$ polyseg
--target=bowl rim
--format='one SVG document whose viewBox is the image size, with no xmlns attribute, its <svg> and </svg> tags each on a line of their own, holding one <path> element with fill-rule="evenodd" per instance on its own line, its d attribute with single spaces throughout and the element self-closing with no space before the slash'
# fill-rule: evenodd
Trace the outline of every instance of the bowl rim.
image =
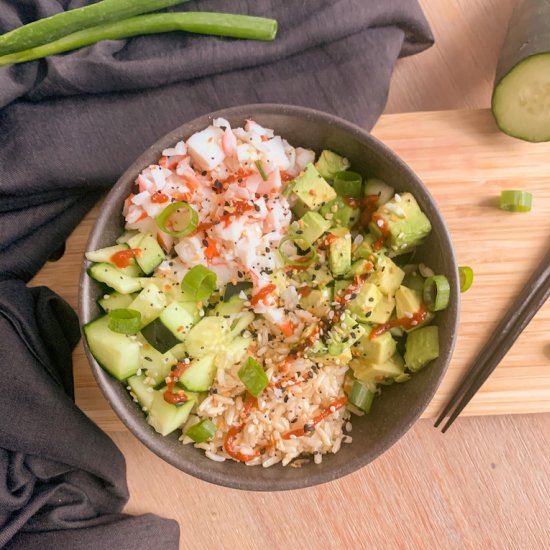
<svg viewBox="0 0 550 550">
<path fill-rule="evenodd" d="M 133 175 L 140 172 L 147 163 L 145 159 L 180 140 L 188 137 L 185 128 L 194 126 L 205 127 L 215 118 L 250 117 L 265 115 L 287 115 L 320 122 L 339 128 L 361 143 L 374 150 L 376 155 L 384 157 L 407 175 L 422 190 L 433 207 L 431 222 L 436 217 L 440 229 L 438 236 L 449 255 L 449 262 L 453 268 L 449 282 L 451 287 L 451 299 L 455 299 L 450 313 L 451 339 L 447 341 L 448 349 L 439 373 L 422 395 L 413 413 L 390 434 L 386 436 L 376 453 L 362 453 L 334 470 L 314 470 L 299 478 L 268 480 L 261 484 L 245 475 L 236 480 L 231 476 L 210 471 L 208 467 L 209 459 L 205 458 L 201 467 L 189 462 L 176 460 L 168 449 L 159 444 L 158 434 L 151 434 L 144 430 L 145 417 L 140 418 L 121 402 L 114 388 L 122 383 L 113 378 L 99 365 L 90 352 L 83 330 L 83 325 L 92 320 L 91 308 L 89 295 L 92 282 L 87 274 L 87 265 L 84 255 L 81 267 L 78 302 L 78 312 L 84 349 L 94 377 L 104 396 L 119 418 L 132 434 L 155 454 L 176 468 L 192 476 L 216 485 L 244 490 L 267 491 L 296 490 L 325 483 L 347 475 L 363 467 L 380 456 L 391 447 L 414 425 L 433 398 L 447 371 L 457 339 L 460 304 L 460 298 L 457 262 L 449 230 L 434 198 L 416 173 L 391 149 L 368 131 L 355 124 L 331 114 L 305 107 L 285 104 L 264 103 L 240 105 L 222 109 L 201 115 L 185 122 L 160 138 L 138 156 L 117 180 L 101 203 L 106 204 L 121 185 Z M 91 249 L 101 233 L 101 229 L 109 219 L 106 208 L 101 209 L 87 240 L 85 250 Z"/>
</svg>

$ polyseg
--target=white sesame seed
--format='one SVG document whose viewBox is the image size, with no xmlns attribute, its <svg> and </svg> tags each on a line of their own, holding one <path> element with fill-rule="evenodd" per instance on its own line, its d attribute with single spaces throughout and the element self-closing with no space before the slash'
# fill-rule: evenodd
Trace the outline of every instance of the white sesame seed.
<svg viewBox="0 0 550 550">
<path fill-rule="evenodd" d="M 405 315 L 407 318 L 411 319 L 413 318 L 413 314 L 410 312 L 406 312 Z"/>
<path fill-rule="evenodd" d="M 383 227 L 384 225 L 384 221 L 382 219 L 378 219 L 380 220 L 377 220 L 377 224 L 379 227 Z"/>
<path fill-rule="evenodd" d="M 401 202 L 401 197 L 397 192 L 394 197 L 395 201 L 397 202 Z"/>
</svg>

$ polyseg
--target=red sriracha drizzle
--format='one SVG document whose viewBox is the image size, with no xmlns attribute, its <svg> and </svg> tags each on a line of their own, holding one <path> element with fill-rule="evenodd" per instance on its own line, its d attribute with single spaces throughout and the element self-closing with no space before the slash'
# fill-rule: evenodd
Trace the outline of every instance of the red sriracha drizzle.
<svg viewBox="0 0 550 550">
<path fill-rule="evenodd" d="M 162 193 L 154 193 L 151 197 L 151 202 L 161 204 L 169 201 L 170 200 L 168 196 L 166 194 Z"/>
<path fill-rule="evenodd" d="M 277 289 L 275 284 L 268 284 L 260 289 L 250 300 L 251 307 L 257 305 L 259 301 L 263 301 L 266 298 L 273 292 Z"/>
<path fill-rule="evenodd" d="M 408 330 L 420 324 L 425 321 L 428 314 L 428 311 L 425 304 L 421 304 L 420 309 L 410 317 L 405 317 L 393 320 L 379 326 L 371 331 L 369 335 L 369 340 L 372 340 L 379 336 L 380 336 L 392 328 L 396 327 L 400 327 Z"/>
<path fill-rule="evenodd" d="M 322 411 L 309 422 L 305 424 L 302 428 L 298 428 L 285 433 L 282 435 L 282 439 L 288 440 L 292 436 L 301 437 L 310 432 L 313 431 L 314 427 L 323 420 L 341 408 L 347 403 L 348 399 L 344 396 L 333 401 Z"/>
<path fill-rule="evenodd" d="M 381 234 L 379 239 L 373 243 L 372 248 L 375 252 L 381 249 L 384 244 L 390 233 L 389 227 L 384 219 L 378 214 L 374 213 L 372 216 L 372 220 L 376 225 Z"/>
<path fill-rule="evenodd" d="M 167 379 L 167 387 L 163 395 L 164 400 L 169 403 L 175 405 L 188 401 L 188 397 L 183 390 L 180 390 L 175 393 L 173 392 L 175 385 L 183 373 L 190 365 L 190 363 L 186 363 L 178 362 Z"/>
<path fill-rule="evenodd" d="M 233 448 L 233 443 L 235 438 L 244 428 L 245 423 L 244 421 L 239 425 L 230 427 L 224 438 L 223 447 L 226 453 L 233 458 L 239 461 L 244 462 L 250 461 L 260 455 L 260 449 L 255 449 L 253 454 L 245 454 L 238 451 Z M 257 406 L 257 399 L 253 396 L 249 394 L 245 402 L 240 416 L 245 420 L 253 407 Z"/>
<path fill-rule="evenodd" d="M 118 268 L 123 268 L 128 267 L 132 258 L 136 257 L 140 257 L 142 252 L 140 248 L 129 249 L 120 251 L 114 254 L 110 257 L 110 261 Z"/>
</svg>

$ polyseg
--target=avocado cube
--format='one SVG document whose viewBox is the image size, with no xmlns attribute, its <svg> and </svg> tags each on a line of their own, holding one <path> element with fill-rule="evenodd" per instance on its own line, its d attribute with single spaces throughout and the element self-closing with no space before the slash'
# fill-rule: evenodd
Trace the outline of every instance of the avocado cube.
<svg viewBox="0 0 550 550">
<path fill-rule="evenodd" d="M 346 277 L 352 278 L 356 276 L 359 276 L 367 274 L 374 270 L 373 264 L 371 261 L 364 259 L 359 259 L 352 264 L 350 268 L 346 274 Z"/>
<path fill-rule="evenodd" d="M 416 200 L 411 193 L 404 193 L 401 195 L 396 195 L 386 203 L 379 207 L 376 212 L 384 221 L 389 233 L 387 242 L 391 250 L 398 253 L 403 253 L 411 249 L 420 244 L 423 239 L 431 232 L 431 226 L 430 221 L 420 209 Z M 376 223 L 371 223 L 368 228 L 377 236 L 381 235 L 380 229 Z"/>
<path fill-rule="evenodd" d="M 439 334 L 437 326 L 425 326 L 414 331 L 408 334 L 406 342 L 405 361 L 405 365 L 410 371 L 415 372 L 421 369 L 431 361 L 435 359 L 439 356 Z"/>
<path fill-rule="evenodd" d="M 384 295 L 394 295 L 396 291 L 400 286 L 405 274 L 391 259 L 385 256 L 382 256 L 377 259 L 375 266 L 375 270 L 371 275 L 369 279 L 370 282 L 377 285 Z"/>
<path fill-rule="evenodd" d="M 402 285 L 397 290 L 395 294 L 396 308 L 396 314 L 398 319 L 399 319 L 413 315 L 420 310 L 422 303 L 421 293 L 419 291 L 413 290 Z"/>
<path fill-rule="evenodd" d="M 391 333 L 387 332 L 371 340 L 368 336 L 373 328 L 369 328 L 360 340 L 356 348 L 360 356 L 367 362 L 378 364 L 382 364 L 389 360 L 396 352 L 396 342 L 392 337 Z"/>
<path fill-rule="evenodd" d="M 352 369 L 356 378 L 362 382 L 367 384 L 378 383 L 384 383 L 387 378 L 392 380 L 403 376 L 404 370 L 403 360 L 399 354 L 395 354 L 382 364 L 372 363 L 361 357 L 357 358 L 350 362 L 350 366 Z"/>
<path fill-rule="evenodd" d="M 299 302 L 303 309 L 320 318 L 328 314 L 331 307 L 332 295 L 332 289 L 326 287 L 321 289 L 313 289 L 306 295 L 301 297 Z"/>
<path fill-rule="evenodd" d="M 317 264 L 305 270 L 301 270 L 295 275 L 300 282 L 306 283 L 313 288 L 322 288 L 333 282 L 333 276 L 326 265 Z"/>
<path fill-rule="evenodd" d="M 345 365 L 349 363 L 352 359 L 352 355 L 351 348 L 350 347 L 343 349 L 343 351 L 337 355 L 332 355 L 328 354 L 326 349 L 324 353 L 310 357 L 314 361 L 319 364 L 325 365 L 330 364 L 334 365 L 335 364 Z"/>
<path fill-rule="evenodd" d="M 341 293 L 346 291 L 353 282 L 351 279 L 338 279 L 340 280 L 335 280 L 334 285 L 334 295 L 338 297 Z"/>
<path fill-rule="evenodd" d="M 353 259 L 364 259 L 371 260 L 376 259 L 387 251 L 386 247 L 383 246 L 375 252 L 372 247 L 374 243 L 378 240 L 371 232 L 365 235 L 363 240 L 360 245 L 353 247 Z"/>
<path fill-rule="evenodd" d="M 304 171 L 292 181 L 292 191 L 289 198 L 289 201 L 295 214 L 300 217 L 310 210 L 316 211 L 325 203 L 335 198 L 337 193 L 334 190 L 319 173 L 312 163 L 306 166 Z"/>
<path fill-rule="evenodd" d="M 331 221 L 334 226 L 345 227 L 351 227 L 356 223 L 360 215 L 360 209 L 349 205 L 345 201 L 342 197 L 339 196 L 323 205 L 319 211 L 322 216 Z"/>
<path fill-rule="evenodd" d="M 315 164 L 316 168 L 323 178 L 329 179 L 333 179 L 336 173 L 346 170 L 350 167 L 350 163 L 348 159 L 337 154 L 329 150 L 323 150 L 319 158 Z"/>
<path fill-rule="evenodd" d="M 332 225 L 330 221 L 325 219 L 318 213 L 313 211 L 309 211 L 298 221 L 299 231 L 303 233 L 299 234 L 305 241 L 305 242 L 298 239 L 294 242 L 303 250 L 307 250 L 310 244 L 312 244 L 326 232 L 329 230 Z"/>
<path fill-rule="evenodd" d="M 349 311 L 345 311 L 342 318 L 329 330 L 328 347 L 328 351 L 330 355 L 335 356 L 340 355 L 345 349 L 350 347 L 360 339 L 365 334 L 365 327 L 356 321 L 351 315 Z"/>
<path fill-rule="evenodd" d="M 332 273 L 335 276 L 343 275 L 347 272 L 351 265 L 351 234 L 347 228 L 336 228 L 330 231 L 334 237 L 329 244 L 329 266 Z"/>
<path fill-rule="evenodd" d="M 383 296 L 379 289 L 373 283 L 364 283 L 358 293 L 356 297 L 351 300 L 348 305 L 348 308 L 351 313 L 356 315 L 359 320 L 364 321 L 370 321 L 370 317 L 374 309 Z"/>
<path fill-rule="evenodd" d="M 382 297 L 374 309 L 369 317 L 369 322 L 377 324 L 383 324 L 388 322 L 394 310 L 396 302 L 394 297 L 390 296 L 382 295 Z"/>
</svg>

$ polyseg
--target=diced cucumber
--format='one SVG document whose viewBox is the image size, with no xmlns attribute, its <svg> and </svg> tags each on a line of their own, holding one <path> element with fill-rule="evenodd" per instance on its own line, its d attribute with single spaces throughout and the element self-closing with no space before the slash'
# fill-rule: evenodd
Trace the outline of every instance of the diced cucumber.
<svg viewBox="0 0 550 550">
<path fill-rule="evenodd" d="M 166 305 L 166 296 L 159 290 L 157 286 L 153 284 L 150 284 L 145 287 L 129 306 L 129 308 L 141 312 L 141 326 L 142 328 L 147 325 L 161 314 Z"/>
<path fill-rule="evenodd" d="M 220 351 L 216 356 L 215 362 L 217 367 L 221 367 L 225 369 L 229 368 L 237 363 L 240 363 L 247 353 L 252 339 L 238 336 L 229 343 L 225 345 L 223 351 Z"/>
<path fill-rule="evenodd" d="M 129 240 L 137 235 L 138 235 L 138 231 L 134 230 L 130 230 L 126 231 L 117 238 L 116 241 L 117 244 L 121 244 L 128 243 Z"/>
<path fill-rule="evenodd" d="M 151 233 L 144 233 L 137 242 L 138 243 L 135 247 L 141 249 L 141 254 L 136 257 L 136 261 L 145 274 L 149 274 L 153 272 L 156 267 L 166 258 L 165 254 L 158 242 L 155 236 Z M 133 243 L 131 238 L 129 243 Z"/>
<path fill-rule="evenodd" d="M 89 323 L 84 326 L 84 332 L 91 352 L 100 365 L 112 375 L 119 380 L 123 380 L 136 373 L 141 364 L 140 353 L 140 345 L 137 338 L 114 332 L 108 328 L 108 314 Z"/>
<path fill-rule="evenodd" d="M 230 330 L 230 334 L 231 338 L 240 335 L 248 326 L 254 319 L 254 313 L 249 311 L 241 314 L 235 319 L 231 325 Z"/>
<path fill-rule="evenodd" d="M 141 333 L 148 343 L 150 345 L 163 354 L 182 342 L 179 339 L 175 337 L 173 333 L 161 322 L 160 318 L 156 318 L 142 329 Z"/>
<path fill-rule="evenodd" d="M 171 367 L 177 363 L 176 355 L 170 350 L 164 353 L 159 352 L 144 339 L 143 340 L 141 350 L 141 368 L 145 370 L 147 376 L 151 378 L 155 387 L 164 383 L 164 381 L 170 372 Z"/>
<path fill-rule="evenodd" d="M 187 334 L 191 328 L 199 319 L 199 310 L 196 303 L 192 302 L 182 303 L 172 302 L 163 310 L 160 316 L 160 320 L 164 325 L 178 340 L 183 341 L 185 340 Z"/>
<path fill-rule="evenodd" d="M 89 251 L 85 253 L 85 257 L 90 261 L 97 263 L 107 262 L 111 264 L 111 257 L 115 254 L 122 251 L 130 249 L 127 244 L 118 244 L 113 246 L 98 249 L 94 251 Z"/>
<path fill-rule="evenodd" d="M 241 298 L 235 293 L 231 298 L 226 301 L 222 301 L 217 304 L 213 309 L 209 315 L 217 316 L 234 315 L 239 313 L 242 311 L 245 300 Z"/>
<path fill-rule="evenodd" d="M 104 295 L 103 297 L 97 300 L 98 303 L 103 310 L 107 313 L 110 311 L 115 309 L 128 308 L 130 304 L 136 296 L 136 294 L 121 294 L 115 291 L 114 293 Z"/>
<path fill-rule="evenodd" d="M 186 347 L 188 352 L 191 357 L 198 358 L 217 353 L 221 346 L 225 345 L 230 339 L 230 321 L 222 317 L 205 317 L 190 330 L 186 339 Z"/>
<path fill-rule="evenodd" d="M 197 394 L 186 392 L 189 400 L 182 405 L 174 405 L 169 403 L 164 400 L 163 390 L 158 390 L 153 395 L 153 399 L 147 421 L 157 432 L 164 436 L 168 435 L 185 424 L 197 400 Z"/>
<path fill-rule="evenodd" d="M 208 355 L 198 359 L 196 359 L 191 362 L 191 366 L 187 368 L 179 378 L 179 383 L 187 390 L 195 391 L 199 392 L 208 390 L 212 385 L 216 371 L 216 367 L 214 363 L 214 355 Z"/>
<path fill-rule="evenodd" d="M 375 178 L 370 178 L 366 180 L 364 188 L 364 196 L 373 195 L 378 195 L 378 200 L 376 204 L 379 206 L 386 203 L 388 201 L 393 197 L 395 192 L 394 188 L 390 186 L 383 181 L 379 179 Z"/>
<path fill-rule="evenodd" d="M 106 263 L 98 263 L 92 265 L 88 270 L 88 274 L 95 280 L 106 284 L 110 287 L 122 294 L 129 294 L 140 291 L 142 288 L 140 281 L 138 279 L 127 276 L 110 264 Z"/>
<path fill-rule="evenodd" d="M 131 391 L 141 406 L 149 410 L 152 404 L 154 396 L 154 390 L 153 386 L 144 383 L 145 375 L 136 375 L 130 377 L 127 382 L 131 389 Z"/>
</svg>

